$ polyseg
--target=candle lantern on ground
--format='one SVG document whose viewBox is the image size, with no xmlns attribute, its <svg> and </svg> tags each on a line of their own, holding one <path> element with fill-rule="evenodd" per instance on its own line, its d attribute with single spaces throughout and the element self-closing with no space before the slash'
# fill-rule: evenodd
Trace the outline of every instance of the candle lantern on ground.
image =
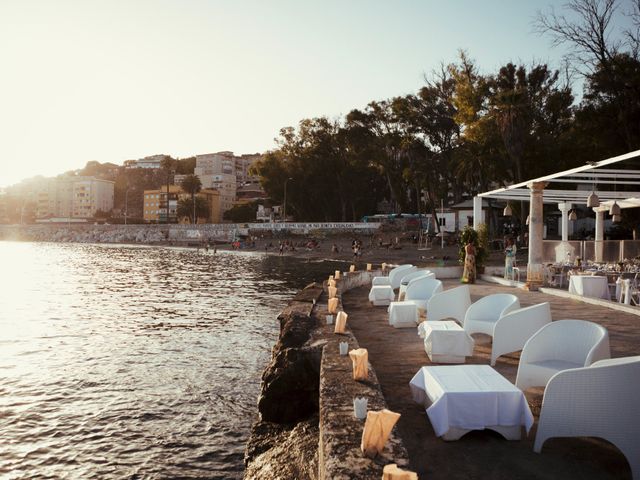
<svg viewBox="0 0 640 480">
<path fill-rule="evenodd" d="M 365 348 L 360 348 L 349 351 L 349 355 L 352 361 L 353 371 L 353 380 L 366 380 L 368 377 L 368 352 Z"/>
<path fill-rule="evenodd" d="M 334 333 L 343 333 L 345 332 L 347 317 L 349 316 L 343 311 L 339 311 L 336 318 L 336 323 L 334 331 Z"/>
<path fill-rule="evenodd" d="M 376 412 L 370 411 L 368 412 L 362 436 L 361 445 L 361 449 L 365 456 L 372 458 L 382 452 L 393 427 L 401 415 L 386 409 L 384 409 Z"/>
</svg>

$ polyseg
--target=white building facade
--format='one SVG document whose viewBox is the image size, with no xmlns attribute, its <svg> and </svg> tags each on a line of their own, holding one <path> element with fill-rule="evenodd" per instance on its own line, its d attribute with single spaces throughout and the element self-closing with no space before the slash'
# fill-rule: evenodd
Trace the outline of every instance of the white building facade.
<svg viewBox="0 0 640 480">
<path fill-rule="evenodd" d="M 35 185 L 36 190 L 35 194 L 37 205 L 36 218 L 41 219 L 58 217 L 71 218 L 92 218 L 98 210 L 109 213 L 114 207 L 114 190 L 115 182 L 92 177 L 78 176 L 70 176 L 45 179 Z"/>
</svg>

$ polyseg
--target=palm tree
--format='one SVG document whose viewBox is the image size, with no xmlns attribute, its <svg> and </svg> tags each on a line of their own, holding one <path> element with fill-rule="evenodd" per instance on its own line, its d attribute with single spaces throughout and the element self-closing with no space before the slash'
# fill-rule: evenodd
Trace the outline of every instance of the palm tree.
<svg viewBox="0 0 640 480">
<path fill-rule="evenodd" d="M 192 202 L 193 208 L 192 223 L 196 224 L 196 201 L 195 203 L 196 194 L 200 192 L 202 188 L 202 183 L 197 175 L 188 175 L 181 181 L 181 187 L 184 192 L 190 194 Z"/>
</svg>

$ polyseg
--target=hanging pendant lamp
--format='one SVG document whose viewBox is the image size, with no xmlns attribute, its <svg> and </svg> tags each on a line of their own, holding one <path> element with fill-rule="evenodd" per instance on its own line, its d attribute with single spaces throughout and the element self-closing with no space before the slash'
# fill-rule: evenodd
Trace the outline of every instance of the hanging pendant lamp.
<svg viewBox="0 0 640 480">
<path fill-rule="evenodd" d="M 587 200 L 587 207 L 594 208 L 594 207 L 598 207 L 600 205 L 600 201 L 599 198 L 593 190 L 588 197 Z"/>
<path fill-rule="evenodd" d="M 618 205 L 616 201 L 614 201 L 610 208 L 609 213 L 612 216 L 620 216 L 621 214 L 621 209 L 619 205 Z"/>
<path fill-rule="evenodd" d="M 576 210 L 571 210 L 570 214 L 569 214 L 568 218 L 570 221 L 574 221 L 577 220 L 577 215 L 575 211 Z"/>
<path fill-rule="evenodd" d="M 508 202 L 504 210 L 503 211 L 503 216 L 512 216 L 513 213 L 509 203 Z"/>
<path fill-rule="evenodd" d="M 613 223 L 620 223 L 622 219 L 620 214 L 616 214 L 612 216 L 612 219 Z"/>
<path fill-rule="evenodd" d="M 530 216 L 529 214 L 526 218 L 525 224 L 528 225 L 530 224 Z"/>
</svg>

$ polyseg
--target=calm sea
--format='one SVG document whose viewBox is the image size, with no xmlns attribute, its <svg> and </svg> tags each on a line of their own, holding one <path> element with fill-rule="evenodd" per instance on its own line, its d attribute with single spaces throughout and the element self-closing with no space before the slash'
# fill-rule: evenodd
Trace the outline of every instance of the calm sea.
<svg viewBox="0 0 640 480">
<path fill-rule="evenodd" d="M 293 293 L 309 282 L 322 279 L 336 268 L 333 264 L 307 262 L 291 258 L 236 252 L 207 253 L 184 249 L 94 245 L 0 242 L 1 287 L 0 294 L 0 476 L 8 478 L 241 478 L 244 445 L 254 418 L 261 373 L 279 332 L 276 317 Z"/>
</svg>

